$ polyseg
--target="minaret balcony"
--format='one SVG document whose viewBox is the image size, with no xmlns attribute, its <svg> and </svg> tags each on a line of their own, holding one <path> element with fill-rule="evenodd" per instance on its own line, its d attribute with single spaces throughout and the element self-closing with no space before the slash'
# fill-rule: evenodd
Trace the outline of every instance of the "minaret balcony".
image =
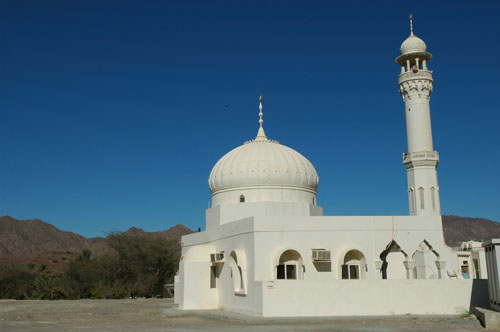
<svg viewBox="0 0 500 332">
<path fill-rule="evenodd" d="M 408 169 L 420 166 L 432 166 L 436 167 L 439 162 L 439 153 L 436 151 L 417 151 L 419 152 L 405 153 L 403 155 L 403 163 L 407 169 Z"/>
<path fill-rule="evenodd" d="M 432 75 L 432 71 L 420 69 L 416 72 L 412 71 L 407 71 L 399 75 L 399 83 L 412 79 L 428 79 L 432 81 L 433 81 Z"/>
</svg>

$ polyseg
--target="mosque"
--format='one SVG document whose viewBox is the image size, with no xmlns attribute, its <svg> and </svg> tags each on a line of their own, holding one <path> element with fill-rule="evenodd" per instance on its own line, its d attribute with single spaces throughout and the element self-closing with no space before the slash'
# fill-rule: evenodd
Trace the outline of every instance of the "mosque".
<svg viewBox="0 0 500 332">
<path fill-rule="evenodd" d="M 175 278 L 175 301 L 181 309 L 221 309 L 268 317 L 418 314 L 458 314 L 468 311 L 475 291 L 487 295 L 482 282 L 480 291 L 473 279 L 463 279 L 458 254 L 444 244 L 437 173 L 439 154 L 433 147 L 429 101 L 433 86 L 433 72 L 427 67 L 431 56 L 423 40 L 414 35 L 411 19 L 411 34 L 401 45 L 401 55 L 395 60 L 401 69 L 397 84 L 404 103 L 407 134 L 407 151 L 403 156 L 403 163 L 407 171 L 408 186 L 409 216 L 325 216 L 317 201 L 318 175 L 312 163 L 298 152 L 267 137 L 263 127 L 262 96 L 259 105 L 259 127 L 256 137 L 224 155 L 214 166 L 208 179 L 213 202 L 206 212 L 206 230 L 182 237 L 182 252 L 178 274 Z"/>
</svg>

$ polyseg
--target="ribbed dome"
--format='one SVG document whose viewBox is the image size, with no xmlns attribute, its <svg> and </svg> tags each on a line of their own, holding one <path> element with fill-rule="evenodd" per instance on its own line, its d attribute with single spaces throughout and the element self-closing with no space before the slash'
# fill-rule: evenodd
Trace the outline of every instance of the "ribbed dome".
<svg viewBox="0 0 500 332">
<path fill-rule="evenodd" d="M 209 182 L 209 186 L 212 194 L 229 189 L 237 188 L 260 187 L 272 188 L 273 187 L 294 187 L 298 189 L 315 192 L 318 186 L 318 176 L 314 167 L 306 158 L 296 151 L 277 142 L 269 140 L 264 136 L 259 136 L 254 140 L 250 141 L 232 150 L 222 157 L 215 165 L 210 173 Z"/>
<path fill-rule="evenodd" d="M 427 47 L 424 41 L 418 37 L 412 34 L 403 42 L 400 48 L 401 54 L 402 55 L 404 55 L 412 53 L 422 53 L 426 52 Z"/>
</svg>

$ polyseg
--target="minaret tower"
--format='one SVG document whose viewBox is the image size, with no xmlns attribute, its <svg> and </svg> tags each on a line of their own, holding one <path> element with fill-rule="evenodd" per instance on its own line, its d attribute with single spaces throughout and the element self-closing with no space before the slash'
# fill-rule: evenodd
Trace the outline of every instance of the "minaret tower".
<svg viewBox="0 0 500 332">
<path fill-rule="evenodd" d="M 399 90 L 405 104 L 405 110 L 408 152 L 403 155 L 403 163 L 407 170 L 409 206 L 410 215 L 440 215 L 440 207 L 439 190 L 437 178 L 437 167 L 439 160 L 439 154 L 433 148 L 429 101 L 433 85 L 432 71 L 428 70 L 427 63 L 432 57 L 430 53 L 426 52 L 427 47 L 424 41 L 414 35 L 412 16 L 410 14 L 410 35 L 401 45 L 401 54 L 395 61 L 402 66 L 398 81 Z"/>
</svg>

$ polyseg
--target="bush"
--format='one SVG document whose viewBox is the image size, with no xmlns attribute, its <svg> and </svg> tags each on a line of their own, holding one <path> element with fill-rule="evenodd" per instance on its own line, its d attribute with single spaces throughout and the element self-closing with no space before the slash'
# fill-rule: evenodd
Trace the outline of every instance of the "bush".
<svg viewBox="0 0 500 332">
<path fill-rule="evenodd" d="M 0 268 L 0 298 L 29 299 L 62 299 L 98 298 L 119 299 L 129 297 L 165 297 L 169 295 L 164 286 L 168 283 L 172 283 L 180 254 L 180 249 L 176 241 L 143 234 L 133 235 L 122 233 L 112 233 L 107 237 L 106 242 L 112 250 L 105 255 L 97 257 L 88 249 L 82 249 L 76 259 L 69 262 L 64 273 L 56 274 L 48 270 L 45 265 L 41 265 L 36 268 L 32 263 L 18 264 L 11 264 Z"/>
</svg>

